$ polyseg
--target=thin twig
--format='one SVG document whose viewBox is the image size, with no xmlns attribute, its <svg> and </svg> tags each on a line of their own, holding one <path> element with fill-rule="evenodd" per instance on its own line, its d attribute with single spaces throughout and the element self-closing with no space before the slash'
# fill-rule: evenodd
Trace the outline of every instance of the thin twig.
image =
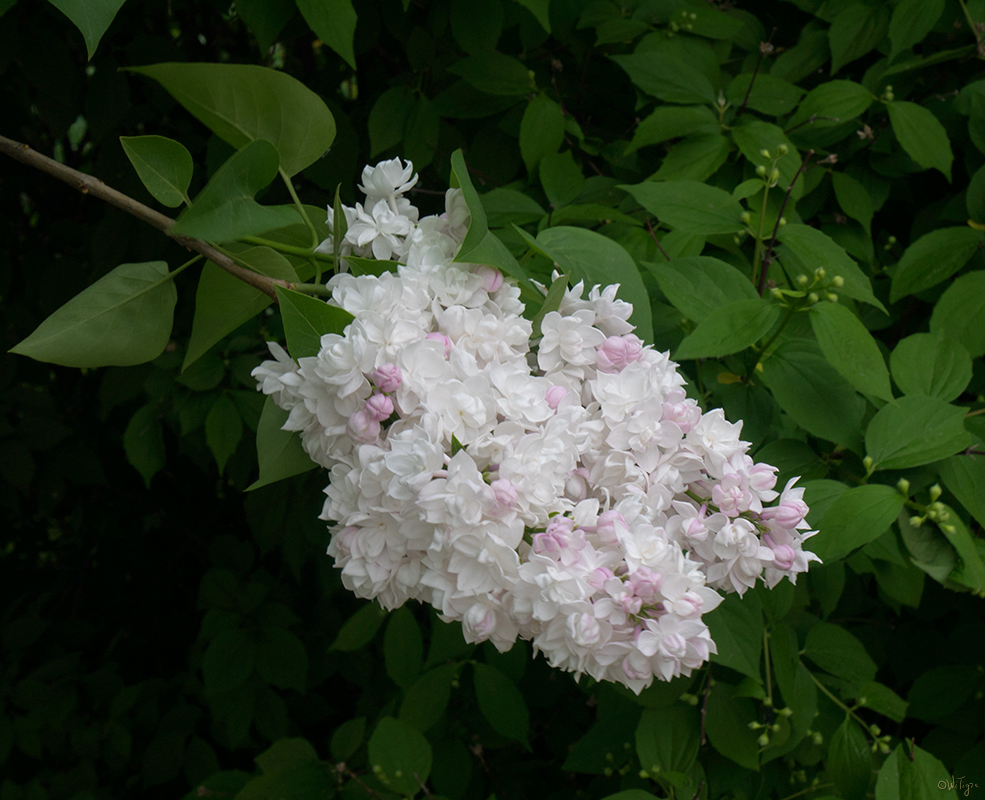
<svg viewBox="0 0 985 800">
<path fill-rule="evenodd" d="M 708 678 L 704 694 L 701 711 L 700 744 L 703 747 L 706 743 L 706 724 L 707 706 L 711 688 L 712 678 L 712 667 L 709 663 L 708 672 Z"/>
<path fill-rule="evenodd" d="M 838 122 L 841 121 L 839 117 L 828 116 L 812 114 L 808 119 L 790 128 L 784 130 L 784 134 L 788 134 L 805 125 L 812 125 L 817 120 L 826 120 Z"/>
<path fill-rule="evenodd" d="M 650 219 L 647 218 L 646 226 L 658 249 L 661 253 L 668 261 L 672 260 L 663 247 L 657 238 Z"/>
<path fill-rule="evenodd" d="M 369 786 L 354 772 L 343 762 L 340 762 L 334 766 L 336 770 L 339 774 L 343 774 L 355 781 L 371 796 L 378 800 L 382 800 L 381 796 Z"/>
<path fill-rule="evenodd" d="M 417 772 L 413 772 L 414 776 L 422 790 L 427 798 L 433 798 L 433 796 L 428 789 L 424 782 L 422 781 Z"/>
<path fill-rule="evenodd" d="M 759 44 L 759 55 L 751 77 L 750 82 L 742 102 L 736 112 L 736 118 L 740 116 L 746 109 L 752 88 L 754 84 L 765 55 L 773 51 L 772 38 L 778 28 L 774 27 L 768 40 Z"/>
<path fill-rule="evenodd" d="M 101 199 L 157 228 L 179 244 L 188 249 L 199 253 L 227 272 L 276 300 L 275 286 L 292 289 L 292 284 L 285 281 L 264 276 L 242 267 L 208 243 L 192 238 L 173 234 L 171 230 L 175 220 L 110 187 L 98 179 L 69 167 L 41 154 L 24 144 L 0 136 L 0 152 L 26 165 L 37 169 L 63 181 L 83 193 Z"/>
<path fill-rule="evenodd" d="M 762 266 L 757 293 L 762 296 L 766 283 L 768 270 L 773 258 L 773 250 L 775 246 L 781 219 L 794 185 L 804 170 L 809 159 L 816 152 L 811 148 L 805 155 L 800 166 L 794 176 L 788 187 L 779 210 L 770 242 L 763 255 Z"/>
</svg>

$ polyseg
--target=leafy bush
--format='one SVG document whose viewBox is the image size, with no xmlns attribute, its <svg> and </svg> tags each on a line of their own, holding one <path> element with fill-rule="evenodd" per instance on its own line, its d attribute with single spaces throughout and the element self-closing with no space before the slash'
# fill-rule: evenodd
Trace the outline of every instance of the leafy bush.
<svg viewBox="0 0 985 800">
<path fill-rule="evenodd" d="M 983 734 L 985 453 L 985 82 L 980 73 L 985 6 L 976 0 L 754 2 L 534 0 L 182 2 L 0 0 L 0 102 L 5 142 L 2 189 L 0 273 L 6 354 L 0 377 L 0 499 L 9 519 L 2 551 L 0 798 L 355 797 L 824 797 L 971 796 L 985 784 Z M 782 481 L 801 474 L 822 565 L 791 585 L 729 597 L 709 619 L 719 651 L 708 667 L 640 694 L 553 671 L 522 642 L 506 653 L 473 644 L 418 606 L 386 613 L 347 594 L 325 553 L 329 533 L 317 518 L 324 478 L 283 452 L 249 374 L 289 323 L 270 308 L 277 284 L 314 292 L 335 261 L 312 247 L 330 236 L 323 209 L 352 201 L 362 164 L 400 155 L 422 172 L 414 203 L 434 211 L 460 149 L 474 187 L 469 256 L 548 282 L 555 262 L 570 260 L 589 283 L 621 283 L 627 300 L 652 313 L 648 341 L 676 357 L 703 409 L 721 406 Z M 572 258 L 588 232 L 619 245 L 626 259 Z M 161 214 L 184 205 L 168 240 Z M 112 208 L 100 180 L 124 194 Z M 63 175 L 81 195 L 32 168 Z"/>
</svg>

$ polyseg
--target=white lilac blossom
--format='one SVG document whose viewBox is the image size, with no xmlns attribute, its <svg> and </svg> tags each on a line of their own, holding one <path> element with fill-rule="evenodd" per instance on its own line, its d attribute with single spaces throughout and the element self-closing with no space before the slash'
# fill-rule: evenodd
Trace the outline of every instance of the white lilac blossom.
<svg viewBox="0 0 985 800">
<path fill-rule="evenodd" d="M 322 517 L 333 524 L 329 550 L 348 589 L 392 609 L 411 599 L 432 604 L 445 621 L 459 620 L 468 642 L 490 641 L 505 652 L 518 637 L 529 640 L 556 668 L 624 684 L 637 693 L 654 681 L 689 674 L 717 651 L 704 618 L 728 592 L 743 593 L 760 581 L 771 588 L 785 577 L 793 582 L 818 557 L 803 548 L 810 532 L 802 490 L 793 479 L 777 494 L 775 468 L 750 459 L 740 428 L 717 409 L 704 413 L 687 395 L 675 364 L 632 334 L 631 306 L 616 297 L 617 287 L 569 287 L 557 311 L 545 315 L 535 353 L 516 285 L 490 266 L 451 263 L 468 229 L 468 210 L 459 190 L 449 190 L 443 215 L 423 218 L 402 195 L 417 182 L 411 166 L 394 159 L 362 172 L 366 203 L 344 211 L 350 227 L 341 251 L 394 260 L 394 271 L 377 276 L 337 275 L 330 280 L 331 301 L 356 317 L 342 335 L 325 335 L 318 355 L 295 362 L 276 344 L 269 345 L 274 358 L 254 370 L 259 389 L 290 413 L 285 429 L 298 432 L 307 454 L 330 473 Z"/>
</svg>

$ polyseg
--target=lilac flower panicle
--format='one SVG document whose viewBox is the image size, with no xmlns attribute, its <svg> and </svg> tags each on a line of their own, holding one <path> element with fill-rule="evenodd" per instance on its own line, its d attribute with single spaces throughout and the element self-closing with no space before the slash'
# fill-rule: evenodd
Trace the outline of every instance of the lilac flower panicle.
<svg viewBox="0 0 985 800">
<path fill-rule="evenodd" d="M 379 276 L 338 274 L 329 281 L 331 301 L 355 316 L 343 335 L 324 335 L 319 354 L 296 363 L 276 343 L 269 346 L 274 357 L 253 371 L 261 391 L 290 413 L 284 429 L 298 432 L 307 454 L 330 473 L 322 517 L 333 524 L 329 550 L 348 590 L 393 609 L 411 599 L 432 604 L 445 621 L 459 620 L 468 642 L 491 641 L 503 652 L 523 637 L 559 669 L 624 684 L 637 693 L 654 681 L 690 674 L 717 651 L 704 618 L 730 591 L 741 595 L 760 581 L 771 588 L 785 577 L 794 582 L 818 558 L 803 546 L 810 535 L 802 489 L 792 479 L 778 494 L 775 468 L 749 458 L 740 427 L 717 409 L 702 414 L 668 354 L 655 351 L 632 333 L 632 306 L 616 298 L 616 287 L 569 287 L 557 311 L 545 314 L 536 348 L 515 284 L 491 266 L 452 263 L 468 228 L 468 209 L 459 190 L 449 190 L 443 215 L 423 218 L 403 195 L 417 180 L 410 163 L 394 159 L 363 171 L 364 204 L 343 210 L 350 224 L 341 252 L 394 261 L 394 271 Z"/>
</svg>

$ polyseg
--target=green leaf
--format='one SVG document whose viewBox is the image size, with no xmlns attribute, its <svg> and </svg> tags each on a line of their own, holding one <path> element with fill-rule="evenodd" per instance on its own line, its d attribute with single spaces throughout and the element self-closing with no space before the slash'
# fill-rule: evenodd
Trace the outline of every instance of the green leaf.
<svg viewBox="0 0 985 800">
<path fill-rule="evenodd" d="M 957 455 L 938 463 L 938 468 L 945 485 L 965 507 L 980 525 L 985 527 L 985 496 L 982 492 L 982 488 L 985 484 L 985 459 L 980 455 Z"/>
<path fill-rule="evenodd" d="M 915 162 L 925 169 L 937 168 L 950 181 L 953 156 L 946 130 L 931 111 L 914 103 L 902 101 L 895 101 L 886 103 L 893 130 L 903 149 Z"/>
<path fill-rule="evenodd" d="M 870 709 L 898 723 L 902 723 L 906 716 L 908 703 L 887 686 L 874 681 L 860 683 L 858 694 L 858 699 L 865 699 L 865 707 Z"/>
<path fill-rule="evenodd" d="M 331 756 L 336 762 L 348 760 L 359 748 L 363 744 L 366 724 L 366 717 L 358 717 L 344 722 L 336 729 L 331 738 L 330 745 Z"/>
<path fill-rule="evenodd" d="M 848 4 L 837 16 L 833 22 L 829 31 L 829 40 L 832 57 L 831 75 L 835 74 L 841 67 L 867 54 L 885 38 L 889 25 L 890 17 L 889 12 L 884 6 L 871 6 L 859 4 Z"/>
<path fill-rule="evenodd" d="M 975 271 L 959 277 L 948 287 L 938 301 L 932 313 L 930 324 L 931 333 L 945 336 L 963 345 L 973 359 L 985 355 L 985 271 Z"/>
<path fill-rule="evenodd" d="M 426 96 L 418 96 L 411 107 L 404 132 L 404 153 L 406 158 L 413 163 L 418 170 L 422 170 L 433 162 L 437 149 L 440 119 L 433 103 Z"/>
<path fill-rule="evenodd" d="M 495 668 L 478 661 L 474 666 L 474 680 L 476 696 L 480 710 L 493 729 L 503 737 L 516 741 L 528 748 L 529 712 L 522 694 L 508 677 Z"/>
<path fill-rule="evenodd" d="M 551 283 L 546 297 L 543 303 L 531 320 L 532 332 L 532 337 L 539 337 L 541 334 L 541 327 L 544 317 L 549 313 L 553 311 L 557 311 L 569 285 L 569 275 L 566 273 L 559 278 Z"/>
<path fill-rule="evenodd" d="M 842 558 L 852 551 L 877 538 L 887 530 L 903 508 L 904 498 L 895 488 L 883 485 L 869 484 L 852 488 L 834 499 L 817 526 L 819 533 L 810 540 L 808 547 L 826 563 Z"/>
<path fill-rule="evenodd" d="M 912 524 L 909 510 L 900 514 L 898 521 L 902 541 L 910 555 L 911 562 L 918 568 L 940 583 L 944 583 L 958 564 L 956 551 L 936 525 L 924 524 L 918 527 Z"/>
<path fill-rule="evenodd" d="M 207 692 L 225 692 L 233 690 L 243 685 L 253 672 L 256 662 L 256 641 L 250 634 L 238 627 L 229 627 L 220 631 L 210 643 L 204 654 L 202 666 L 205 688 Z"/>
<path fill-rule="evenodd" d="M 956 800 L 957 796 L 954 790 L 955 780 L 944 765 L 936 758 L 909 741 L 898 745 L 883 764 L 878 773 L 875 790 L 875 800 L 940 800 L 944 798 Z"/>
<path fill-rule="evenodd" d="M 890 364 L 894 380 L 904 394 L 922 394 L 939 398 L 947 403 L 959 397 L 971 381 L 973 372 L 972 360 L 962 345 L 940 334 L 918 333 L 901 340 L 890 354 Z"/>
<path fill-rule="evenodd" d="M 550 35 L 551 29 L 549 18 L 549 6 L 550 0 L 516 0 L 518 4 L 524 7 L 533 15 L 544 30 Z"/>
<path fill-rule="evenodd" d="M 965 265 L 983 244 L 983 234 L 967 225 L 936 230 L 924 235 L 908 247 L 898 265 L 893 278 L 890 301 L 894 302 L 908 295 L 915 294 L 936 285 L 950 277 Z"/>
<path fill-rule="evenodd" d="M 692 181 L 676 181 L 665 183 L 646 182 L 632 186 L 624 185 L 619 187 L 631 194 L 645 209 L 656 216 L 661 223 L 666 224 L 684 233 L 703 235 L 734 233 L 744 230 L 744 226 L 740 221 L 742 207 L 726 192 L 715 187 Z"/>
<path fill-rule="evenodd" d="M 450 11 L 451 28 L 454 39 L 467 54 L 480 54 L 494 50 L 502 34 L 504 15 L 502 4 L 497 0 L 478 4 L 465 0 L 452 0 Z"/>
<path fill-rule="evenodd" d="M 676 60 L 670 52 L 652 51 L 613 56 L 612 60 L 626 71 L 633 83 L 646 94 L 666 102 L 685 104 L 705 103 L 714 104 L 716 100 L 716 93 L 709 79 L 695 67 L 688 63 Z"/>
<path fill-rule="evenodd" d="M 321 337 L 326 334 L 342 335 L 345 328 L 355 319 L 350 313 L 323 300 L 277 286 L 276 290 L 283 320 L 289 351 L 294 359 L 317 355 L 321 348 Z"/>
<path fill-rule="evenodd" d="M 243 432 L 243 426 L 242 419 L 235 404 L 226 394 L 219 396 L 213 404 L 205 420 L 206 441 L 216 461 L 220 475 L 224 472 L 225 466 L 231 456 L 235 451 Z"/>
<path fill-rule="evenodd" d="M 331 113 L 320 97 L 290 75 L 273 69 L 252 65 L 202 63 L 166 63 L 128 69 L 158 81 L 177 101 L 221 138 L 238 150 L 257 139 L 273 143 L 279 154 L 280 168 L 289 177 L 314 163 L 327 151 L 335 138 L 336 126 Z"/>
<path fill-rule="evenodd" d="M 423 674 L 407 689 L 400 707 L 399 718 L 423 732 L 437 724 L 443 716 L 451 695 L 452 681 L 456 678 L 458 667 L 453 664 L 446 664 L 435 668 Z"/>
<path fill-rule="evenodd" d="M 406 689 L 414 682 L 420 673 L 423 657 L 423 642 L 418 624 L 408 607 L 404 606 L 392 611 L 384 636 L 384 658 L 387 675 L 401 688 Z"/>
<path fill-rule="evenodd" d="M 501 53 L 491 52 L 478 55 L 471 55 L 448 67 L 448 71 L 461 77 L 478 90 L 493 95 L 511 96 L 527 94 L 533 88 L 529 68 L 515 58 Z"/>
<path fill-rule="evenodd" d="M 585 178 L 580 168 L 574 161 L 571 151 L 549 155 L 543 158 L 540 164 L 539 175 L 546 195 L 552 207 L 562 206 L 574 200 L 582 191 L 585 185 Z"/>
<path fill-rule="evenodd" d="M 985 222 L 985 165 L 984 165 L 976 171 L 972 177 L 966 193 L 966 205 L 970 219 L 980 224 Z"/>
<path fill-rule="evenodd" d="M 831 80 L 823 83 L 808 93 L 787 126 L 788 130 L 805 126 L 816 129 L 832 127 L 852 120 L 866 111 L 874 99 L 872 93 L 864 87 L 851 81 L 843 80 Z"/>
<path fill-rule="evenodd" d="M 237 16 L 241 17 L 255 37 L 261 54 L 268 53 L 286 24 L 290 21 L 297 11 L 295 3 L 291 0 L 238 0 L 236 7 Z"/>
<path fill-rule="evenodd" d="M 657 796 L 641 789 L 629 789 L 605 796 L 602 800 L 657 800 Z"/>
<path fill-rule="evenodd" d="M 451 155 L 452 183 L 461 187 L 470 215 L 469 229 L 455 259 L 458 262 L 484 264 L 495 267 L 517 279 L 521 285 L 535 291 L 521 266 L 517 263 L 516 259 L 499 239 L 488 230 L 487 218 L 478 194 L 471 181 L 461 150 L 457 150 Z"/>
<path fill-rule="evenodd" d="M 522 225 L 540 220 L 546 213 L 536 201 L 521 192 L 511 189 L 497 188 L 481 196 L 481 202 L 487 216 L 489 227 L 507 227 L 513 224 Z"/>
<path fill-rule="evenodd" d="M 655 775 L 670 771 L 685 773 L 691 768 L 697 756 L 700 743 L 700 715 L 697 709 L 677 702 L 669 708 L 648 708 L 644 710 L 635 733 L 636 749 L 642 768 Z"/>
<path fill-rule="evenodd" d="M 840 626 L 822 622 L 813 626 L 808 633 L 804 648 L 804 654 L 820 668 L 835 676 L 851 682 L 862 682 L 874 680 L 877 670 L 877 665 L 869 655 L 861 641 Z"/>
<path fill-rule="evenodd" d="M 240 280 L 211 262 L 207 262 L 199 278 L 191 334 L 182 369 L 185 370 L 213 347 L 216 343 L 274 302 L 269 296 Z M 238 260 L 260 274 L 293 283 L 299 281 L 296 272 L 282 255 L 267 247 L 251 247 L 235 253 Z"/>
<path fill-rule="evenodd" d="M 353 41 L 357 22 L 357 18 L 351 0 L 295 0 L 305 20 L 320 40 L 345 60 L 352 69 L 356 69 Z"/>
<path fill-rule="evenodd" d="M 659 106 L 637 126 L 631 142 L 624 152 L 628 155 L 645 146 L 659 143 L 684 136 L 719 133 L 720 126 L 712 110 L 707 106 L 677 106 L 668 104 Z"/>
<path fill-rule="evenodd" d="M 121 264 L 73 298 L 41 323 L 35 331 L 8 351 L 40 361 L 72 367 L 128 366 L 150 362 L 163 352 L 170 338 L 177 295 L 166 261 Z"/>
<path fill-rule="evenodd" d="M 710 742 L 719 753 L 748 770 L 759 771 L 759 747 L 757 741 L 759 734 L 749 728 L 749 723 L 759 720 L 756 707 L 749 698 L 736 696 L 734 687 L 721 682 L 717 682 L 708 695 L 706 719 L 706 731 Z"/>
<path fill-rule="evenodd" d="M 86 45 L 88 57 L 91 60 L 98 46 L 99 42 L 126 0 L 48 0 L 52 4 L 67 16 L 76 26 L 82 34 Z"/>
<path fill-rule="evenodd" d="M 861 392 L 889 401 L 893 399 L 888 372 L 883 357 L 875 340 L 858 318 L 845 307 L 834 303 L 825 302 L 814 305 L 810 310 L 810 321 L 821 350 L 832 366 Z"/>
<path fill-rule="evenodd" d="M 306 648 L 297 636 L 283 628 L 266 626 L 259 629 L 257 641 L 256 668 L 262 680 L 281 689 L 293 689 L 302 693 L 306 690 L 308 661 Z"/>
<path fill-rule="evenodd" d="M 734 301 L 719 308 L 714 314 L 699 322 L 694 331 L 684 338 L 673 357 L 675 361 L 705 358 L 716 358 L 746 349 L 768 333 L 780 318 L 781 307 L 762 298 Z"/>
<path fill-rule="evenodd" d="M 633 304 L 633 312 L 629 321 L 636 326 L 636 334 L 646 343 L 652 342 L 652 327 L 649 297 L 634 261 L 622 246 L 602 234 L 582 228 L 560 226 L 541 230 L 536 239 L 538 247 L 560 265 L 561 271 L 569 274 L 573 281 L 585 280 L 586 290 L 595 285 L 606 286 L 619 283 L 618 297 Z"/>
<path fill-rule="evenodd" d="M 807 340 L 793 340 L 780 346 L 763 363 L 763 378 L 780 407 L 801 427 L 811 434 L 833 442 L 855 448 L 861 444 L 861 425 L 865 404 L 852 387 L 827 361 L 814 343 Z"/>
<path fill-rule="evenodd" d="M 256 193 L 269 184 L 277 175 L 278 165 L 277 150 L 268 142 L 259 140 L 249 144 L 232 156 L 215 174 L 197 196 L 191 206 L 183 211 L 171 230 L 172 234 L 216 242 L 224 242 L 294 224 L 299 220 L 294 207 L 284 206 L 278 207 L 262 206 L 253 199 Z"/>
<path fill-rule="evenodd" d="M 376 602 L 370 602 L 364 606 L 351 617 L 343 625 L 329 649 L 345 652 L 352 652 L 360 649 L 369 643 L 375 636 L 387 614 Z"/>
<path fill-rule="evenodd" d="M 760 602 L 757 595 L 750 593 L 740 598 L 738 594 L 728 594 L 717 608 L 705 616 L 706 621 L 719 651 L 711 656 L 712 662 L 721 664 L 760 681 L 760 668 L 764 622 Z"/>
<path fill-rule="evenodd" d="M 712 175 L 726 162 L 731 146 L 729 140 L 720 134 L 715 133 L 684 140 L 675 144 L 663 160 L 660 169 L 650 177 L 653 181 L 674 180 L 704 181 Z"/>
<path fill-rule="evenodd" d="M 165 455 L 162 428 L 156 407 L 151 403 L 140 408 L 130 420 L 124 433 L 124 449 L 128 461 L 141 475 L 148 489 L 153 476 L 165 465 Z"/>
<path fill-rule="evenodd" d="M 187 193 L 194 167 L 190 153 L 181 143 L 162 136 L 148 135 L 149 136 L 120 137 L 120 141 L 127 156 L 144 185 L 155 199 L 164 205 L 172 208 L 191 202 Z"/>
<path fill-rule="evenodd" d="M 884 406 L 870 421 L 865 436 L 867 454 L 873 459 L 876 469 L 904 469 L 934 462 L 955 454 L 970 444 L 971 437 L 964 427 L 964 409 L 953 406 L 937 398 L 920 395 L 907 395 Z"/>
<path fill-rule="evenodd" d="M 281 739 L 254 759 L 264 774 L 273 775 L 280 773 L 292 768 L 304 766 L 310 763 L 320 761 L 313 745 L 304 738 L 293 738 L 291 739 Z"/>
<path fill-rule="evenodd" d="M 423 735 L 407 723 L 390 717 L 385 717 L 379 721 L 368 743 L 369 762 L 374 767 L 378 765 L 383 769 L 379 779 L 394 790 L 408 797 L 416 795 L 431 773 L 432 759 L 431 746 Z"/>
<path fill-rule="evenodd" d="M 958 554 L 960 562 L 949 576 L 951 580 L 968 588 L 980 596 L 985 592 L 985 564 L 982 559 L 983 555 L 977 544 L 978 540 L 971 535 L 968 529 L 954 510 L 944 506 L 944 512 L 950 516 L 946 525 L 940 527 L 945 537 Z"/>
<path fill-rule="evenodd" d="M 257 429 L 257 448 L 259 468 L 259 478 L 246 489 L 251 491 L 286 478 L 309 471 L 317 466 L 303 449 L 299 434 L 283 430 L 282 427 L 286 422 L 290 413 L 277 406 L 272 397 L 268 397 L 265 402 Z"/>
<path fill-rule="evenodd" d="M 759 300 L 758 295 L 749 278 L 732 265 L 711 257 L 698 256 L 694 257 L 673 258 L 668 262 L 656 263 L 644 262 L 644 266 L 654 275 L 661 289 L 673 306 L 689 319 L 701 322 L 715 314 L 721 308 L 738 300 Z"/>
<path fill-rule="evenodd" d="M 389 89 L 381 94 L 371 109 L 368 120 L 368 129 L 370 140 L 370 155 L 374 157 L 386 150 L 397 145 L 402 141 L 407 120 L 414 103 L 414 96 L 406 87 L 398 86 Z"/>
<path fill-rule="evenodd" d="M 871 236 L 871 223 L 874 212 L 872 197 L 862 184 L 846 173 L 840 172 L 833 172 L 832 177 L 833 186 L 838 203 L 847 216 L 860 222 L 865 230 L 867 236 Z"/>
<path fill-rule="evenodd" d="M 890 63 L 898 55 L 920 42 L 931 32 L 944 10 L 945 0 L 901 0 L 893 10 L 888 32 L 892 47 L 889 57 Z"/>
<path fill-rule="evenodd" d="M 836 291 L 853 299 L 873 305 L 885 312 L 885 308 L 872 292 L 870 280 L 840 246 L 819 230 L 803 224 L 790 224 L 779 228 L 778 241 L 784 245 L 778 256 L 792 281 L 802 273 L 812 279 L 816 269 L 821 268 L 825 270 L 827 279 L 838 275 L 843 278 L 845 284 Z"/>
<path fill-rule="evenodd" d="M 536 96 L 528 105 L 521 121 L 519 139 L 521 154 L 528 171 L 532 174 L 542 159 L 557 152 L 562 144 L 564 136 L 564 116 L 559 105 L 545 95 L 541 94 Z"/>
<path fill-rule="evenodd" d="M 729 84 L 726 96 L 731 105 L 737 108 L 745 102 L 746 107 L 770 116 L 778 117 L 790 113 L 798 103 L 804 94 L 804 90 L 779 77 L 763 72 L 755 73 L 748 72 L 737 75 Z"/>
<path fill-rule="evenodd" d="M 828 774 L 843 797 L 847 800 L 860 800 L 864 797 L 872 776 L 872 757 L 869 749 L 867 737 L 855 720 L 848 716 L 831 737 L 827 762 Z"/>
</svg>

